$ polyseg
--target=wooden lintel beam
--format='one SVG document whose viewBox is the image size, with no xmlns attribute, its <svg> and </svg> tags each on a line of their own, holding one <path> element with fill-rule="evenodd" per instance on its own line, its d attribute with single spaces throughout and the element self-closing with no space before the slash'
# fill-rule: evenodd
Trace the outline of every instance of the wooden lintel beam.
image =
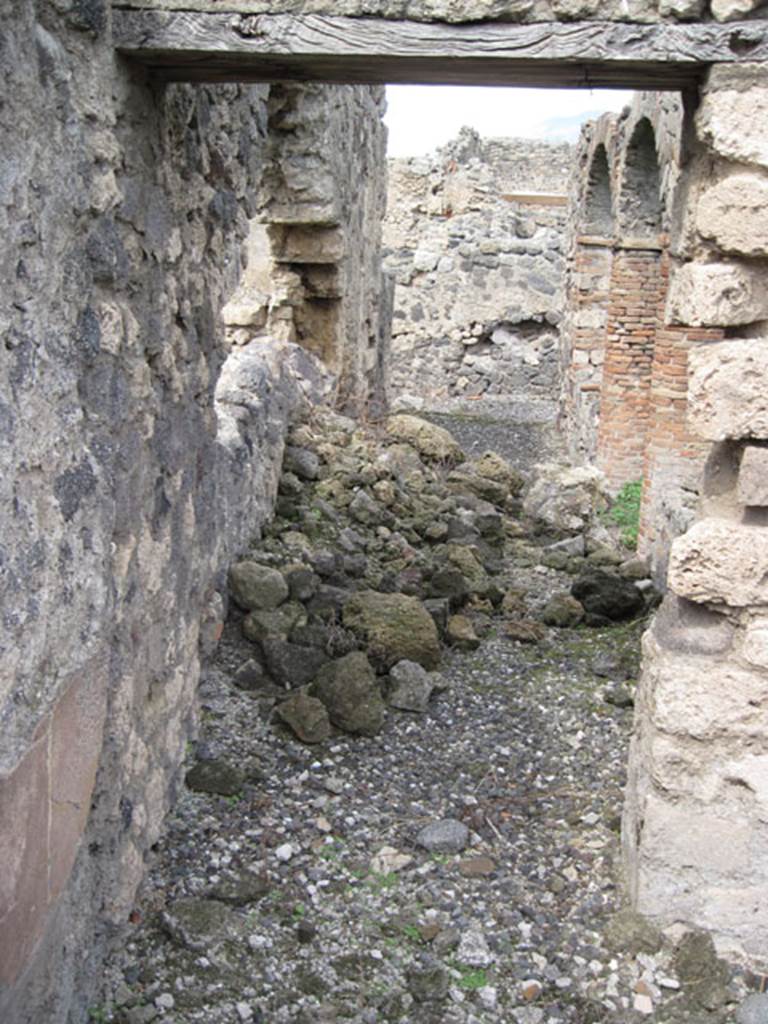
<svg viewBox="0 0 768 1024">
<path fill-rule="evenodd" d="M 418 83 L 620 87 L 662 90 L 696 86 L 709 64 L 768 60 L 768 36 L 764 23 L 631 25 L 613 22 L 552 23 L 527 25 L 491 23 L 460 25 L 432 24 L 314 15 L 258 15 L 116 8 L 113 13 L 114 44 L 119 52 L 151 68 L 162 79 L 178 81 L 270 81 L 292 79 L 345 83 Z"/>
</svg>

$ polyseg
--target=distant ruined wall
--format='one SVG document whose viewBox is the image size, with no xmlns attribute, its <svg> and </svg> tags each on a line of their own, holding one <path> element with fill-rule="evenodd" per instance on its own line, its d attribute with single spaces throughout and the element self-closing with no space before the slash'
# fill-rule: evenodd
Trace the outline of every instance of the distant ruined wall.
<svg viewBox="0 0 768 1024">
<path fill-rule="evenodd" d="M 243 247 L 269 162 L 270 94 L 268 86 L 151 87 L 113 56 L 106 3 L 40 2 L 0 7 L 0 41 L 6 85 L 0 107 L 3 153 L 0 169 L 1 278 L 0 463 L 0 1017 L 4 1022 L 81 1021 L 106 941 L 126 920 L 149 846 L 156 840 L 173 793 L 186 742 L 195 729 L 195 694 L 201 655 L 214 644 L 224 611 L 219 589 L 224 567 L 271 512 L 287 421 L 303 400 L 327 390 L 325 369 L 299 347 L 263 338 L 230 351 L 218 313 L 241 277 Z M 377 94 L 359 88 L 346 107 L 336 93 L 326 102 L 314 87 L 315 116 L 352 135 L 347 151 L 381 152 Z M 369 263 L 375 262 L 377 209 L 344 205 L 350 181 L 344 180 L 337 219 L 350 252 L 367 247 L 356 235 L 370 232 Z M 354 340 L 363 336 L 365 299 L 345 312 L 349 340 L 344 358 L 357 366 L 371 357 L 368 337 L 358 357 Z M 313 153 L 302 167 L 301 146 L 293 153 L 295 189 L 336 171 Z"/>
<path fill-rule="evenodd" d="M 518 139 L 482 139 L 471 129 L 463 129 L 458 138 L 430 157 L 390 160 L 388 206 L 384 235 L 387 269 L 395 278 L 392 349 L 389 376 L 391 398 L 406 394 L 432 405 L 486 395 L 518 400 L 554 400 L 558 390 L 558 326 L 563 304 L 565 189 L 571 157 L 571 146 Z"/>
</svg>

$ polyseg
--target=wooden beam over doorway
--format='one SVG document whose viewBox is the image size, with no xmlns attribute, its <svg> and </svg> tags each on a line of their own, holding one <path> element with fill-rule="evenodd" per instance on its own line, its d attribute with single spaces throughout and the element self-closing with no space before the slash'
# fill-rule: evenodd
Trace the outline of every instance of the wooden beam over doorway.
<svg viewBox="0 0 768 1024">
<path fill-rule="evenodd" d="M 674 91 L 697 86 L 710 64 L 768 60 L 768 41 L 763 23 L 633 25 L 613 22 L 545 23 L 528 25 L 492 23 L 453 25 L 314 15 L 266 15 L 116 8 L 113 13 L 114 42 L 118 52 L 147 66 L 161 80 L 197 82 L 311 80 L 332 83 L 421 83 L 575 87 L 614 87 Z"/>
</svg>

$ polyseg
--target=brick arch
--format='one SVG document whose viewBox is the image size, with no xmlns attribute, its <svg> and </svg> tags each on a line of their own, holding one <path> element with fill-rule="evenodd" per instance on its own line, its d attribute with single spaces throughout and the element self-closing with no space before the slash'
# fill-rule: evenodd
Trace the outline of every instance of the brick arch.
<svg viewBox="0 0 768 1024">
<path fill-rule="evenodd" d="M 628 138 L 622 154 L 620 184 L 617 199 L 619 235 L 615 244 L 609 289 L 604 363 L 600 397 L 600 417 L 597 446 L 597 461 L 614 489 L 643 477 L 645 453 L 651 418 L 651 380 L 657 329 L 662 321 L 667 288 L 667 271 L 662 232 L 664 209 L 661 183 L 662 179 L 654 128 L 648 116 L 641 116 L 633 125 L 627 124 Z"/>
<path fill-rule="evenodd" d="M 625 149 L 619 195 L 619 224 L 622 235 L 628 239 L 657 240 L 663 226 L 663 206 L 660 163 L 656 143 L 656 134 L 649 118 L 644 116 L 637 121 Z"/>
<path fill-rule="evenodd" d="M 601 142 L 596 146 L 588 169 L 585 196 L 585 214 L 584 233 L 588 235 L 612 237 L 614 233 L 615 216 L 611 180 L 611 170 L 606 145 Z"/>
</svg>

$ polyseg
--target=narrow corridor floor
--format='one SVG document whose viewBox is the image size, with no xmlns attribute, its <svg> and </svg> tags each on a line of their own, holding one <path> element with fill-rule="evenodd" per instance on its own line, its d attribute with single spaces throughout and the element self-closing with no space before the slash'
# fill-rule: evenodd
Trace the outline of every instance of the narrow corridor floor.
<svg viewBox="0 0 768 1024">
<path fill-rule="evenodd" d="M 742 991 L 724 976 L 710 995 L 693 998 L 678 967 L 682 962 L 670 938 L 621 908 L 620 819 L 632 711 L 625 700 L 605 700 L 614 667 L 636 661 L 643 621 L 602 628 L 544 629 L 539 644 L 519 643 L 493 622 L 476 651 L 446 650 L 441 668 L 444 685 L 422 714 L 390 709 L 383 730 L 372 738 L 336 732 L 325 742 L 307 747 L 273 717 L 274 699 L 233 686 L 232 677 L 245 656 L 238 615 L 229 620 L 216 656 L 200 682 L 201 734 L 190 750 L 190 765 L 208 765 L 218 794 L 182 788 L 137 904 L 130 935 L 108 965 L 106 1004 L 92 1018 L 134 1024 L 261 1022 L 265 1024 L 320 1024 L 346 1020 L 362 1024 L 590 1024 L 649 1020 L 718 1024 L 729 1021 Z M 571 585 L 570 575 L 527 558 L 504 566 L 535 610 Z M 227 796 L 227 770 L 236 777 Z"/>
</svg>

